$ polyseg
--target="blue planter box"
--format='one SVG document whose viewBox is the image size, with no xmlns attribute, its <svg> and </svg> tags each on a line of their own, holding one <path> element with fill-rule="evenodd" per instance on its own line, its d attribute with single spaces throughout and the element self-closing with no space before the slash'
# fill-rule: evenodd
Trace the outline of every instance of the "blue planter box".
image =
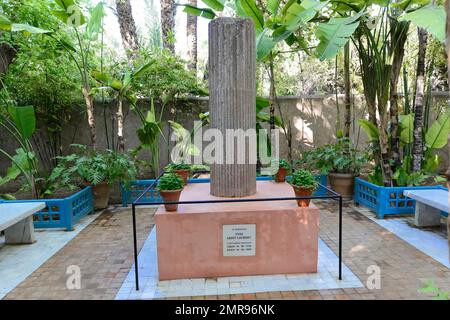
<svg viewBox="0 0 450 320">
<path fill-rule="evenodd" d="M 445 188 L 440 186 L 400 187 L 386 187 L 373 184 L 360 178 L 355 178 L 355 191 L 354 200 L 355 204 L 364 206 L 372 210 L 376 213 L 378 218 L 384 218 L 385 215 L 402 214 L 414 214 L 415 210 L 415 200 L 404 196 L 402 192 L 406 190 L 429 189 L 441 189 L 448 190 Z"/>
<path fill-rule="evenodd" d="M 122 206 L 125 207 L 129 204 L 131 204 L 156 180 L 152 179 L 145 180 L 137 180 L 130 182 L 129 188 L 127 190 L 122 183 L 120 186 L 121 192 Z M 141 198 L 140 202 L 145 203 L 159 202 L 163 201 L 160 196 L 159 191 L 155 189 L 151 189 Z M 209 183 L 211 179 L 207 178 L 196 178 L 192 179 L 189 179 L 189 183 Z M 316 180 L 320 183 L 325 186 L 327 185 L 327 175 L 317 175 Z M 327 192 L 325 188 L 319 187 L 313 195 L 326 195 Z M 273 180 L 271 176 L 259 176 L 256 181 L 268 181 Z"/>
<path fill-rule="evenodd" d="M 69 197 L 62 199 L 50 199 L 28 200 L 19 200 L 3 201 L 9 203 L 46 202 L 46 208 L 38 212 L 33 215 L 34 227 L 37 228 L 64 228 L 69 231 L 74 229 L 74 224 L 78 222 L 83 217 L 90 213 L 94 212 L 93 201 L 92 188 L 89 186 Z"/>
</svg>

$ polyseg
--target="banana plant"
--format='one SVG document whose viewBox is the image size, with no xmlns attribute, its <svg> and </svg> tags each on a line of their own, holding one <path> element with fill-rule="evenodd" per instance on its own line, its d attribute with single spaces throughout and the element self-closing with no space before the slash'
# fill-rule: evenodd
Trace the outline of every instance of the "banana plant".
<svg viewBox="0 0 450 320">
<path fill-rule="evenodd" d="M 150 149 L 151 155 L 151 161 L 152 173 L 155 178 L 159 175 L 160 161 L 159 162 L 160 148 L 160 138 L 168 145 L 168 140 L 164 134 L 163 129 L 167 122 L 163 121 L 164 105 L 158 116 L 155 110 L 154 100 L 151 97 L 150 106 L 146 113 L 143 113 L 137 106 L 133 109 L 137 111 L 142 123 L 141 127 L 137 129 L 137 135 L 140 142 L 139 146 L 132 150 L 132 155 L 135 156 L 144 149 Z M 180 124 L 174 121 L 169 120 L 167 123 L 180 139 L 185 139 L 185 133 L 187 130 Z M 189 153 L 193 148 L 191 144 L 187 144 L 184 142 L 190 140 L 183 140 L 183 145 L 185 153 Z"/>
<path fill-rule="evenodd" d="M 25 178 L 26 183 L 30 189 L 33 198 L 39 198 L 39 193 L 36 184 L 37 177 L 39 177 L 39 169 L 37 160 L 30 139 L 35 130 L 36 120 L 33 106 L 26 106 L 20 107 L 11 105 L 8 107 L 4 107 L 4 110 L 0 111 L 0 125 L 16 142 L 20 146 L 15 151 L 15 155 L 0 147 L 0 153 L 11 161 L 11 165 L 7 170 L 6 176 L 0 178 L 0 185 L 5 184 L 22 176 Z"/>
<path fill-rule="evenodd" d="M 447 143 L 447 138 L 450 133 L 450 113 L 447 111 L 439 116 L 426 133 L 424 137 L 425 147 L 424 157 L 421 171 L 417 171 L 411 172 L 411 168 L 412 158 L 411 154 L 403 154 L 402 165 L 397 168 L 393 174 L 392 178 L 396 181 L 396 185 L 401 186 L 410 186 L 419 185 L 431 174 L 435 174 L 442 160 L 440 156 L 435 154 L 435 150 L 445 147 Z M 400 115 L 400 139 L 402 144 L 407 146 L 413 143 L 414 118 L 414 114 Z M 370 142 L 379 142 L 379 132 L 378 127 L 368 120 L 360 119 L 358 123 L 368 136 Z M 377 179 L 372 179 L 372 182 L 382 183 L 382 178 Z M 406 148 L 406 150 L 411 150 L 411 148 Z"/>
<path fill-rule="evenodd" d="M 59 33 L 61 31 L 56 31 L 48 34 L 61 45 L 75 63 L 80 74 L 82 83 L 82 92 L 85 102 L 87 114 L 87 119 L 90 132 L 91 144 L 94 149 L 96 148 L 96 136 L 94 112 L 94 102 L 91 93 L 90 81 L 91 67 L 89 61 L 92 51 L 92 43 L 96 41 L 102 28 L 102 20 L 105 15 L 103 3 L 99 2 L 90 12 L 89 18 L 85 17 L 80 7 L 76 5 L 75 0 L 55 0 L 56 9 L 51 12 L 56 17 L 73 31 L 76 37 L 76 43 L 74 44 L 69 42 L 64 35 Z"/>
<path fill-rule="evenodd" d="M 90 93 L 92 96 L 96 91 L 105 89 L 112 91 L 116 98 L 117 102 L 117 136 L 118 152 L 123 153 L 125 150 L 125 142 L 123 132 L 124 126 L 123 103 L 124 99 L 128 101 L 133 109 L 135 109 L 137 99 L 132 85 L 134 81 L 145 74 L 151 66 L 151 62 L 143 65 L 133 72 L 127 69 L 124 74 L 118 79 L 111 76 L 106 73 L 95 70 L 92 71 L 93 78 L 99 82 L 102 86 L 93 89 Z"/>
<path fill-rule="evenodd" d="M 51 33 L 51 31 L 39 28 L 26 24 L 18 23 L 14 23 L 5 15 L 0 13 L 0 30 L 11 32 L 20 32 L 28 36 L 32 34 L 46 34 Z"/>
</svg>

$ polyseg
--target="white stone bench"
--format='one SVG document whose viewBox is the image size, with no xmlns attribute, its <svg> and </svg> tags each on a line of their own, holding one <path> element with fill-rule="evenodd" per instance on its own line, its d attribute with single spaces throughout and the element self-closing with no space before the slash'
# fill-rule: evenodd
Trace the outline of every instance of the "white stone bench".
<svg viewBox="0 0 450 320">
<path fill-rule="evenodd" d="M 35 242 L 33 219 L 32 217 L 34 213 L 45 208 L 46 204 L 43 202 L 32 202 L 28 203 L 0 203 L 0 231 L 5 231 L 5 244 L 29 244 Z"/>
<path fill-rule="evenodd" d="M 411 198 L 416 200 L 415 213 L 415 222 L 416 226 L 422 227 L 435 226 L 440 226 L 441 212 L 442 211 L 449 213 L 449 195 L 448 191 L 441 189 L 426 189 L 422 190 L 407 190 L 403 192 L 404 196 Z"/>
</svg>

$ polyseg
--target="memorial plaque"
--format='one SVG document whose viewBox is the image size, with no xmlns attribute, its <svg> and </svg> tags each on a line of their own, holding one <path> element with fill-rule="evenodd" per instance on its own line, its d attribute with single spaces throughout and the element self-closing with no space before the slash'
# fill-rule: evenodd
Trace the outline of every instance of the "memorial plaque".
<svg viewBox="0 0 450 320">
<path fill-rule="evenodd" d="M 240 224 L 236 225 L 223 225 L 223 256 L 255 256 L 256 252 L 256 224 Z"/>
</svg>

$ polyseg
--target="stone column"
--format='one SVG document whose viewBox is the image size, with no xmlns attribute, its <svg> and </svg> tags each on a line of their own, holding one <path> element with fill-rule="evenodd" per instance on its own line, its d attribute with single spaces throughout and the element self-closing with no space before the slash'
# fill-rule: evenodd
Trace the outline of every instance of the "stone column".
<svg viewBox="0 0 450 320">
<path fill-rule="evenodd" d="M 256 192 L 256 135 L 251 135 L 249 129 L 254 131 L 256 127 L 256 111 L 255 107 L 256 91 L 256 82 L 255 78 L 256 62 L 255 33 L 252 19 L 230 18 L 217 18 L 209 23 L 209 90 L 210 94 L 209 105 L 211 128 L 219 129 L 224 138 L 223 149 L 223 164 L 216 163 L 211 165 L 211 195 L 225 197 L 240 197 L 252 195 Z M 234 133 L 226 129 L 241 129 L 241 133 L 234 131 L 242 140 L 234 139 L 234 148 L 230 148 L 230 139 Z M 244 144 L 242 132 L 247 132 Z M 233 163 L 228 163 L 226 158 L 231 159 Z M 245 160 L 238 163 L 239 158 Z"/>
</svg>

